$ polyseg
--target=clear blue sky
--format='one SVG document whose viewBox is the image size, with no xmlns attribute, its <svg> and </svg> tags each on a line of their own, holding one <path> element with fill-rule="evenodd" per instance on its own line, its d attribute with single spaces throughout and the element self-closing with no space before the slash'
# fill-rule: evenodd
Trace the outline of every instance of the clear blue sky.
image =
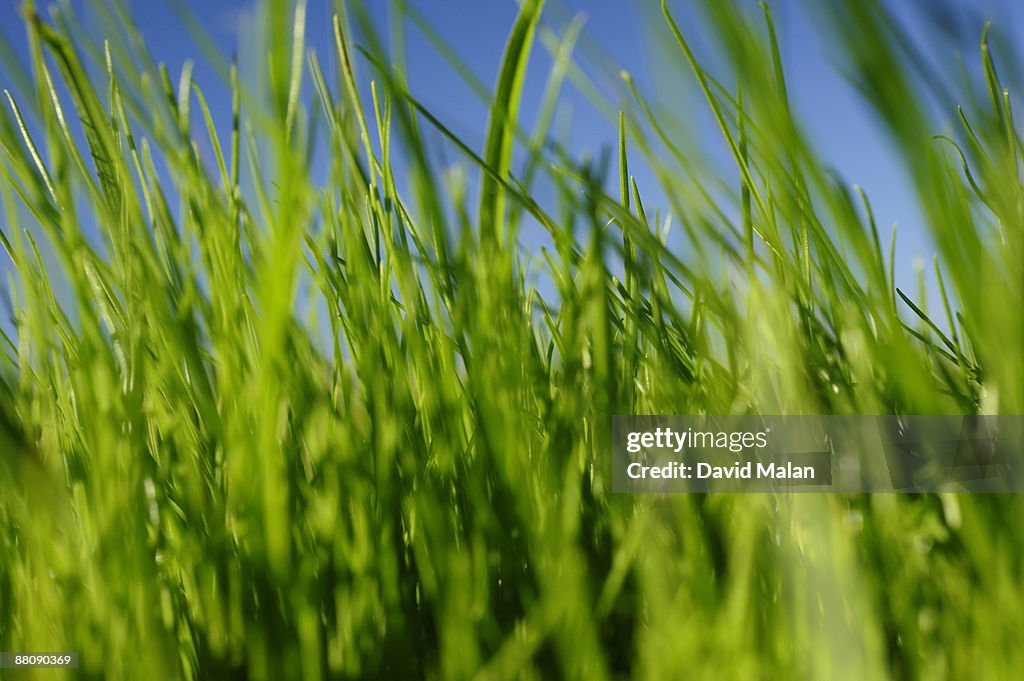
<svg viewBox="0 0 1024 681">
<path fill-rule="evenodd" d="M 898 259 L 902 287 L 914 288 L 911 264 L 916 255 L 930 262 L 931 248 L 924 237 L 908 181 L 869 111 L 830 61 L 831 49 L 803 12 L 808 2 L 785 0 L 773 3 L 792 100 L 814 143 L 847 182 L 861 184 L 871 197 L 879 223 L 886 231 L 895 221 L 901 224 Z M 545 19 L 556 27 L 580 11 L 586 15 L 586 38 L 580 53 L 592 60 L 627 68 L 645 87 L 674 102 L 676 83 L 663 69 L 665 61 L 655 52 L 656 36 L 663 29 L 658 0 L 563 0 L 549 3 Z M 405 0 L 423 14 L 459 52 L 479 78 L 489 85 L 494 81 L 505 37 L 518 9 L 514 0 Z M 409 80 L 414 93 L 456 132 L 477 148 L 481 148 L 487 112 L 458 76 L 413 27 L 407 26 Z M 125 0 L 152 53 L 176 74 L 185 58 L 197 58 L 196 79 L 209 98 L 214 114 L 224 125 L 229 121 L 227 91 L 200 57 L 199 48 L 185 33 L 168 0 Z M 1019 42 L 1024 35 L 1024 12 L 1014 0 L 952 0 L 953 18 L 944 22 L 970 65 L 974 57 L 983 18 L 995 18 L 1003 39 Z M 262 57 L 253 53 L 253 0 L 183 0 L 227 55 L 236 50 L 243 62 Z M 612 146 L 616 128 L 574 91 L 566 96 L 572 104 L 571 140 L 564 140 L 575 153 Z M 935 33 L 933 22 L 946 18 L 933 10 L 939 3 L 922 0 L 892 0 L 892 8 L 922 40 Z M 309 0 L 308 42 L 325 60 L 332 52 L 330 30 L 331 0 Z M 528 77 L 524 106 L 527 113 L 535 110 L 550 62 L 538 44 Z M 12 3 L 4 2 L 0 14 L 0 33 L 16 53 L 25 53 L 24 36 Z M 387 0 L 369 0 L 380 27 L 387 27 Z M 709 139 L 716 134 L 703 110 L 685 115 L 705 127 Z M 92 2 L 72 0 L 71 5 L 90 24 Z M 671 3 L 683 20 L 693 16 L 686 0 Z M 641 169 L 640 186 L 655 184 Z M 680 102 L 699 106 L 698 100 L 679 97 Z M 6 74 L 0 73 L 0 85 L 10 87 Z M 739 4 L 757 8 L 754 1 L 738 0 Z M 690 33 L 700 47 L 700 30 Z"/>
</svg>

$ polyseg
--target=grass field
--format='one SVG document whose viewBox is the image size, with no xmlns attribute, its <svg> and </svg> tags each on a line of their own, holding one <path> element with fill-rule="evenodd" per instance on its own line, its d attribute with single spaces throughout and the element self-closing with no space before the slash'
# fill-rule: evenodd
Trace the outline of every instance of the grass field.
<svg viewBox="0 0 1024 681">
<path fill-rule="evenodd" d="M 89 39 L 66 9 L 53 16 L 24 11 L 32 59 L 13 65 L 0 123 L 0 224 L 9 315 L 0 338 L 0 650 L 78 650 L 79 670 L 26 672 L 22 678 L 201 679 L 375 678 L 386 679 L 1017 679 L 1024 666 L 1024 503 L 1014 495 L 613 495 L 610 490 L 611 414 L 1024 414 L 1024 151 L 1008 93 L 982 35 L 980 67 L 961 83 L 951 131 L 931 128 L 927 85 L 880 5 L 852 0 L 830 2 L 819 18 L 910 171 L 935 249 L 939 300 L 895 288 L 893 236 L 851 182 L 829 173 L 792 115 L 770 11 L 704 3 L 709 40 L 727 56 L 725 73 L 704 70 L 671 3 L 663 8 L 680 86 L 695 82 L 734 167 L 727 173 L 704 164 L 677 143 L 670 122 L 627 77 L 615 154 L 585 163 L 558 146 L 551 113 L 571 80 L 582 88 L 588 74 L 572 65 L 574 30 L 558 35 L 540 19 L 543 1 L 523 0 L 491 92 L 484 147 L 466 145 L 417 100 L 418 85 L 394 70 L 358 7 L 341 8 L 333 26 L 304 27 L 305 4 L 268 0 L 263 98 L 231 70 L 226 83 L 193 83 L 188 67 L 155 65 L 116 1 L 109 20 L 121 28 L 106 44 Z M 539 122 L 519 116 L 527 59 L 542 48 L 557 54 Z M 203 91 L 231 87 L 234 120 L 213 119 Z M 305 30 L 333 31 L 333 54 L 306 52 Z M 440 135 L 455 163 L 443 173 L 429 140 Z M 651 167 L 660 186 L 638 187 L 629 164 Z M 544 230 L 544 248 L 521 237 L 526 228 Z"/>
</svg>

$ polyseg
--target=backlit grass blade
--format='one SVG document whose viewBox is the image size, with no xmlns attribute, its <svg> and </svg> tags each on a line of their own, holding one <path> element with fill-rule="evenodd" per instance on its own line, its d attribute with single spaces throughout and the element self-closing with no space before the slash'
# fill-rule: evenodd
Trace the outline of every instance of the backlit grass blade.
<svg viewBox="0 0 1024 681">
<path fill-rule="evenodd" d="M 494 170 L 493 176 L 488 174 L 482 179 L 479 218 L 482 241 L 501 245 L 505 244 L 507 238 L 515 236 L 505 234 L 505 191 L 501 184 L 495 181 L 495 177 L 504 178 L 511 168 L 514 134 L 517 123 L 520 103 L 531 47 L 544 0 L 524 0 L 505 46 L 489 114 L 483 159 L 486 165 Z"/>
</svg>

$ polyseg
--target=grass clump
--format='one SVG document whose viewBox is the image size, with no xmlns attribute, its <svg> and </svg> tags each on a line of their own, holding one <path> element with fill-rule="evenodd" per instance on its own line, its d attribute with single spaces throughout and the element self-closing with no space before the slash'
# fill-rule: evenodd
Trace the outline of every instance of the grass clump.
<svg viewBox="0 0 1024 681">
<path fill-rule="evenodd" d="M 64 4 L 47 20 L 26 9 L 31 58 L 13 68 L 0 128 L 4 251 L 12 318 L 0 342 L 0 649 L 78 650 L 81 678 L 787 678 L 872 679 L 1011 678 L 1020 667 L 1022 506 L 1017 496 L 617 496 L 610 493 L 610 417 L 616 413 L 1021 413 L 1024 396 L 1021 145 L 1009 97 L 983 41 L 984 107 L 960 110 L 961 129 L 935 140 L 889 22 L 875 3 L 835 2 L 824 18 L 849 28 L 848 64 L 910 169 L 935 244 L 942 305 L 938 318 L 916 297 L 894 289 L 894 262 L 866 199 L 827 172 L 792 115 L 770 12 L 752 18 L 721 3 L 707 3 L 707 27 L 739 78 L 731 88 L 701 64 L 667 2 L 662 11 L 686 78 L 694 75 L 737 171 L 734 178 L 697 161 L 631 78 L 619 121 L 618 167 L 574 160 L 548 132 L 565 79 L 588 85 L 570 57 L 578 23 L 559 39 L 543 21 L 541 1 L 522 2 L 499 69 L 482 152 L 463 142 L 426 108 L 387 56 L 360 8 L 334 20 L 330 64 L 306 48 L 305 3 L 266 2 L 264 93 L 227 66 L 232 120 L 217 120 L 187 64 L 178 77 L 152 60 L 119 3 L 89 5 L 117 28 L 95 43 Z M 537 35 L 557 56 L 536 136 L 520 110 L 527 63 Z M 679 237 L 670 239 L 628 167 L 643 162 L 655 173 Z M 430 142 L 438 135 L 462 158 L 462 174 L 439 175 Z M 549 246 L 533 249 L 519 233 L 524 224 L 545 230 Z M 540 258 L 550 285 L 543 295 L 528 274 Z M 356 70 L 372 72 L 370 97 Z M 544 202 L 534 180 L 555 189 Z"/>
</svg>

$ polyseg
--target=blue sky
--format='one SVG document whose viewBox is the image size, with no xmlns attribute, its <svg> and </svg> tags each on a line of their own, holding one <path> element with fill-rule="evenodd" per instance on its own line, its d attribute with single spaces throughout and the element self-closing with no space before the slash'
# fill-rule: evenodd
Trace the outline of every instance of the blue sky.
<svg viewBox="0 0 1024 681">
<path fill-rule="evenodd" d="M 925 236 L 908 179 L 867 107 L 833 65 L 833 49 L 807 16 L 808 1 L 782 0 L 773 4 L 790 94 L 799 116 L 822 155 L 848 184 L 858 183 L 870 194 L 879 224 L 886 233 L 893 223 L 901 224 L 898 246 L 898 284 L 914 290 L 912 261 L 919 257 L 930 263 L 932 249 Z M 714 150 L 717 135 L 700 101 L 682 92 L 686 80 L 667 68 L 664 55 L 657 51 L 657 35 L 664 30 L 658 0 L 552 0 L 545 11 L 545 23 L 557 28 L 579 12 L 586 16 L 586 35 L 578 53 L 594 64 L 589 73 L 601 79 L 602 64 L 613 75 L 618 67 L 631 71 L 645 89 L 683 111 L 683 118 L 696 122 L 699 137 L 706 137 Z M 489 85 L 494 81 L 506 35 L 518 9 L 514 0 L 405 0 L 418 9 L 457 50 L 478 78 Z M 409 81 L 414 93 L 471 146 L 482 148 L 487 109 L 417 30 L 406 24 Z M 153 55 L 177 74 L 185 58 L 197 58 L 195 78 L 208 97 L 216 119 L 227 124 L 230 108 L 227 91 L 212 68 L 202 60 L 197 44 L 185 33 L 170 0 L 125 0 Z M 243 65 L 263 57 L 254 53 L 254 0 L 183 0 L 225 55 L 237 51 Z M 952 0 L 953 17 L 944 24 L 970 67 L 973 62 L 982 18 L 996 18 L 1001 37 L 1011 42 L 1024 36 L 1024 11 L 1012 0 Z M 593 108 L 582 95 L 570 89 L 565 98 L 571 105 L 571 139 L 562 140 L 576 155 L 611 147 L 615 142 L 616 125 Z M 939 2 L 895 0 L 889 4 L 916 36 L 925 42 L 936 35 Z M 309 0 L 308 42 L 327 64 L 333 52 L 330 30 L 331 0 Z M 536 45 L 523 102 L 527 116 L 536 109 L 551 61 L 540 44 Z M 25 53 L 24 36 L 11 4 L 4 3 L 0 32 L 16 53 Z M 687 1 L 679 0 L 671 4 L 700 49 L 701 33 Z M 381 29 L 387 29 L 387 1 L 370 0 L 371 12 Z M 88 23 L 96 24 L 90 1 L 72 0 L 71 5 Z M 656 184 L 638 163 L 638 180 L 642 189 Z M 755 9 L 756 2 L 738 1 Z"/>
</svg>

